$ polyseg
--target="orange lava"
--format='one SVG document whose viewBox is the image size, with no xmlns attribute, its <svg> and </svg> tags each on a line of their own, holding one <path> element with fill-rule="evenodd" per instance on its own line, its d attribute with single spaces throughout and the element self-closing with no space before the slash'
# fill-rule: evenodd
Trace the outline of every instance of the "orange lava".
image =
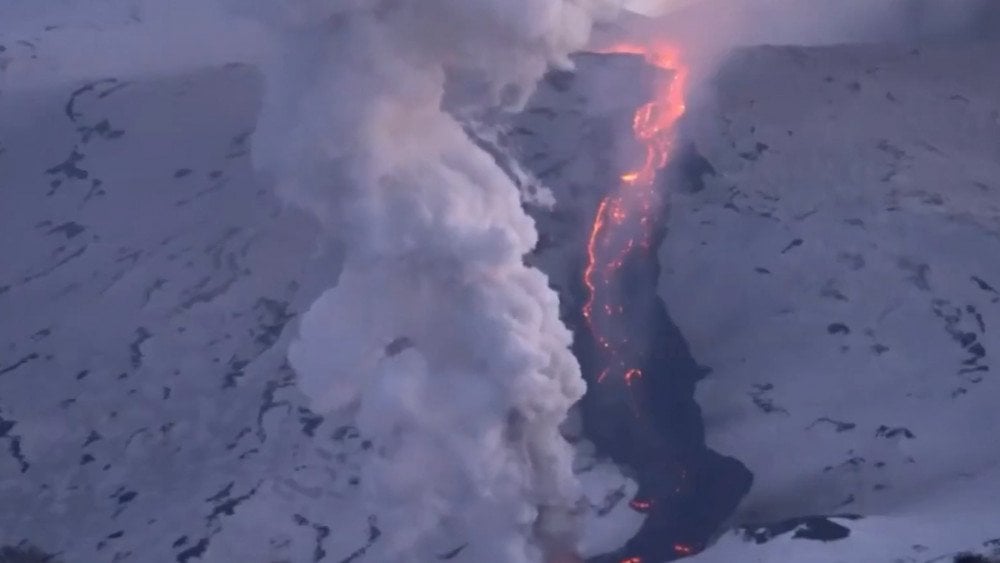
<svg viewBox="0 0 1000 563">
<path fill-rule="evenodd" d="M 622 323 L 628 308 L 621 287 L 620 270 L 628 256 L 638 249 L 649 250 L 659 200 L 655 190 L 656 173 L 669 161 L 675 143 L 675 127 L 686 108 L 684 98 L 687 76 L 687 70 L 676 47 L 665 45 L 647 47 L 626 44 L 613 47 L 603 52 L 642 55 L 648 63 L 668 72 L 671 78 L 656 92 L 654 99 L 640 107 L 634 114 L 632 130 L 644 153 L 639 166 L 622 174 L 617 189 L 601 201 L 591 228 L 587 248 L 588 262 L 584 272 L 584 281 L 588 294 L 583 313 L 606 364 L 597 381 L 604 382 L 609 375 L 614 375 L 628 386 L 643 376 L 642 371 L 630 364 L 635 360 L 628 351 L 628 331 Z"/>
<path fill-rule="evenodd" d="M 696 552 L 695 548 L 689 545 L 683 544 L 678 543 L 673 546 L 675 552 L 679 555 L 691 555 Z"/>
<path fill-rule="evenodd" d="M 647 512 L 653 507 L 653 502 L 648 500 L 644 500 L 634 499 L 629 504 L 632 509 L 638 512 Z"/>
</svg>

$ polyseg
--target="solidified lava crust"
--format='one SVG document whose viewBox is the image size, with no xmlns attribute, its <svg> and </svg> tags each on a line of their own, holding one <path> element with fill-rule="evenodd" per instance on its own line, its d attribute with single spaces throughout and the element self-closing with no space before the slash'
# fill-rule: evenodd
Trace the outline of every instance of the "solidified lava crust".
<svg viewBox="0 0 1000 563">
<path fill-rule="evenodd" d="M 657 293 L 660 270 L 656 252 L 667 233 L 665 210 L 661 210 L 654 228 L 651 252 L 631 252 L 621 268 L 622 284 L 632 312 L 627 321 L 631 338 L 644 353 L 635 364 L 645 375 L 628 385 L 596 381 L 603 368 L 596 340 L 580 311 L 587 295 L 583 283 L 563 291 L 566 302 L 579 304 L 565 320 L 575 334 L 573 350 L 590 387 L 581 404 L 585 434 L 596 446 L 599 453 L 634 471 L 640 490 L 631 505 L 648 516 L 639 533 L 619 552 L 592 559 L 592 563 L 669 561 L 701 551 L 748 492 L 754 477 L 741 462 L 707 448 L 701 410 L 694 397 L 696 383 L 710 371 L 693 359 L 687 343 Z M 658 183 L 664 184 L 663 178 L 679 179 L 687 173 L 678 161 L 660 172 Z M 581 248 L 579 262 L 582 276 L 585 250 Z"/>
</svg>

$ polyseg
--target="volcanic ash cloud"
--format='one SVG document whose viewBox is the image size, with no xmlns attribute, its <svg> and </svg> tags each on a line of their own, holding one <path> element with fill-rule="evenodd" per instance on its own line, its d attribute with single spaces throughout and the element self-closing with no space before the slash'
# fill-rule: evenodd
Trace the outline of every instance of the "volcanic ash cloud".
<svg viewBox="0 0 1000 563">
<path fill-rule="evenodd" d="M 379 560 L 430 560 L 447 538 L 472 540 L 461 555 L 468 560 L 511 563 L 541 560 L 549 552 L 572 548 L 580 486 L 571 471 L 573 451 L 558 429 L 586 388 L 569 347 L 572 337 L 558 317 L 558 302 L 543 273 L 525 266 L 522 257 L 536 245 L 536 228 L 521 206 L 518 190 L 488 155 L 474 145 L 454 118 L 440 109 L 448 71 L 459 71 L 488 84 L 478 101 L 483 107 L 520 104 L 547 67 L 568 64 L 567 54 L 584 46 L 593 22 L 614 12 L 603 0 L 532 0 L 258 1 L 254 7 L 259 17 L 272 25 L 280 52 L 265 69 L 269 87 L 255 139 L 255 162 L 275 177 L 280 192 L 291 201 L 315 213 L 334 236 L 347 243 L 347 257 L 337 285 L 324 293 L 304 316 L 288 356 L 316 410 L 350 412 L 375 447 L 363 479 L 367 497 L 385 535 Z"/>
</svg>

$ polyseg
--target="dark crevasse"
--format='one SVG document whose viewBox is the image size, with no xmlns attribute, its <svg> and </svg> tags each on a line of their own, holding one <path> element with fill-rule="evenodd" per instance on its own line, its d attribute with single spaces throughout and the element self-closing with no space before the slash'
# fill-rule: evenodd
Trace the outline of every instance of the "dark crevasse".
<svg viewBox="0 0 1000 563">
<path fill-rule="evenodd" d="M 619 271 L 617 286 L 622 292 L 626 318 L 624 326 L 630 342 L 629 367 L 639 368 L 644 375 L 629 386 L 619 377 L 596 382 L 605 365 L 581 310 L 588 296 L 582 279 L 587 260 L 586 236 L 602 196 L 614 186 L 618 171 L 608 170 L 605 177 L 590 177 L 584 196 L 571 178 L 548 175 L 550 163 L 512 145 L 511 152 L 530 170 L 538 175 L 558 194 L 575 194 L 574 203 L 556 204 L 557 211 L 529 210 L 538 220 L 541 241 L 564 239 L 559 252 L 568 253 L 571 271 L 555 287 L 559 291 L 563 318 L 575 335 L 573 349 L 590 388 L 581 403 L 585 437 L 595 443 L 600 457 L 609 457 L 638 480 L 639 492 L 635 499 L 622 500 L 648 516 L 640 532 L 619 552 L 595 558 L 594 562 L 658 563 L 701 551 L 731 515 L 752 484 L 752 473 L 737 460 L 707 448 L 701 410 L 694 397 L 696 383 L 709 372 L 691 356 L 688 345 L 657 293 L 660 268 L 656 252 L 668 231 L 667 201 L 672 190 L 699 191 L 703 177 L 715 171 L 693 146 L 680 144 L 673 160 L 659 173 L 658 184 L 665 201 L 654 226 L 650 250 L 636 250 L 628 254 Z M 589 124 L 590 132 L 604 130 L 607 134 L 576 158 L 587 158 L 613 166 L 619 156 L 614 131 L 627 127 L 630 114 L 622 113 L 616 117 L 605 114 Z M 586 99 L 587 93 L 577 89 L 573 82 L 584 77 L 559 73 L 560 82 L 552 87 L 559 94 L 548 98 L 548 112 L 559 112 L 560 103 Z M 581 57 L 576 73 L 633 72 L 615 55 Z M 558 214 L 561 233 L 545 232 L 553 222 L 541 220 L 543 215 Z M 528 116 L 521 124 L 522 129 L 533 125 Z M 545 124 L 536 126 L 536 131 L 545 135 Z M 619 70 L 608 69 L 618 63 Z"/>
<path fill-rule="evenodd" d="M 752 474 L 736 459 L 719 454 L 706 446 L 701 410 L 694 398 L 695 384 L 709 371 L 695 361 L 684 338 L 656 292 L 660 268 L 655 253 L 633 252 L 626 260 L 620 275 L 625 276 L 628 299 L 634 305 L 629 323 L 636 328 L 630 335 L 632 340 L 643 339 L 647 345 L 643 356 L 632 362 L 645 374 L 626 387 L 623 381 L 595 381 L 603 366 L 592 334 L 580 314 L 566 319 L 575 333 L 574 350 L 590 388 L 582 403 L 585 436 L 596 444 L 599 453 L 632 470 L 640 486 L 633 508 L 648 514 L 644 526 L 621 552 L 595 559 L 600 562 L 637 559 L 643 563 L 671 560 L 701 551 L 734 510 L 752 484 Z M 568 298 L 582 304 L 584 296 L 581 286 Z M 662 225 L 655 236 L 653 248 L 658 247 L 666 232 Z"/>
</svg>

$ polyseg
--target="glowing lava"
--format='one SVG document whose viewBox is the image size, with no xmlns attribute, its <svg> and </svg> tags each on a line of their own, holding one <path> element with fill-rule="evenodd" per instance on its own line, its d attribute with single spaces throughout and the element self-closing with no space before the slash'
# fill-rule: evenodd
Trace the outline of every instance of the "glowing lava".
<svg viewBox="0 0 1000 563">
<path fill-rule="evenodd" d="M 691 555 L 695 553 L 696 551 L 694 547 L 689 545 L 683 544 L 678 543 L 673 546 L 675 553 L 682 556 Z"/>
<path fill-rule="evenodd" d="M 644 47 L 636 45 L 618 45 L 604 52 L 641 55 L 650 64 L 668 73 L 670 79 L 657 91 L 653 100 L 640 107 L 634 114 L 632 128 L 635 139 L 642 145 L 644 153 L 640 165 L 622 174 L 617 189 L 601 201 L 589 235 L 587 250 L 588 260 L 584 275 L 588 296 L 582 312 L 603 357 L 605 367 L 598 377 L 598 382 L 603 382 L 611 375 L 629 386 L 643 376 L 642 370 L 634 365 L 639 355 L 629 348 L 627 318 L 629 307 L 623 290 L 622 267 L 632 252 L 649 250 L 659 201 L 654 185 L 657 173 L 668 162 L 674 147 L 676 124 L 685 111 L 684 95 L 688 71 L 681 61 L 679 50 L 671 46 Z"/>
</svg>

